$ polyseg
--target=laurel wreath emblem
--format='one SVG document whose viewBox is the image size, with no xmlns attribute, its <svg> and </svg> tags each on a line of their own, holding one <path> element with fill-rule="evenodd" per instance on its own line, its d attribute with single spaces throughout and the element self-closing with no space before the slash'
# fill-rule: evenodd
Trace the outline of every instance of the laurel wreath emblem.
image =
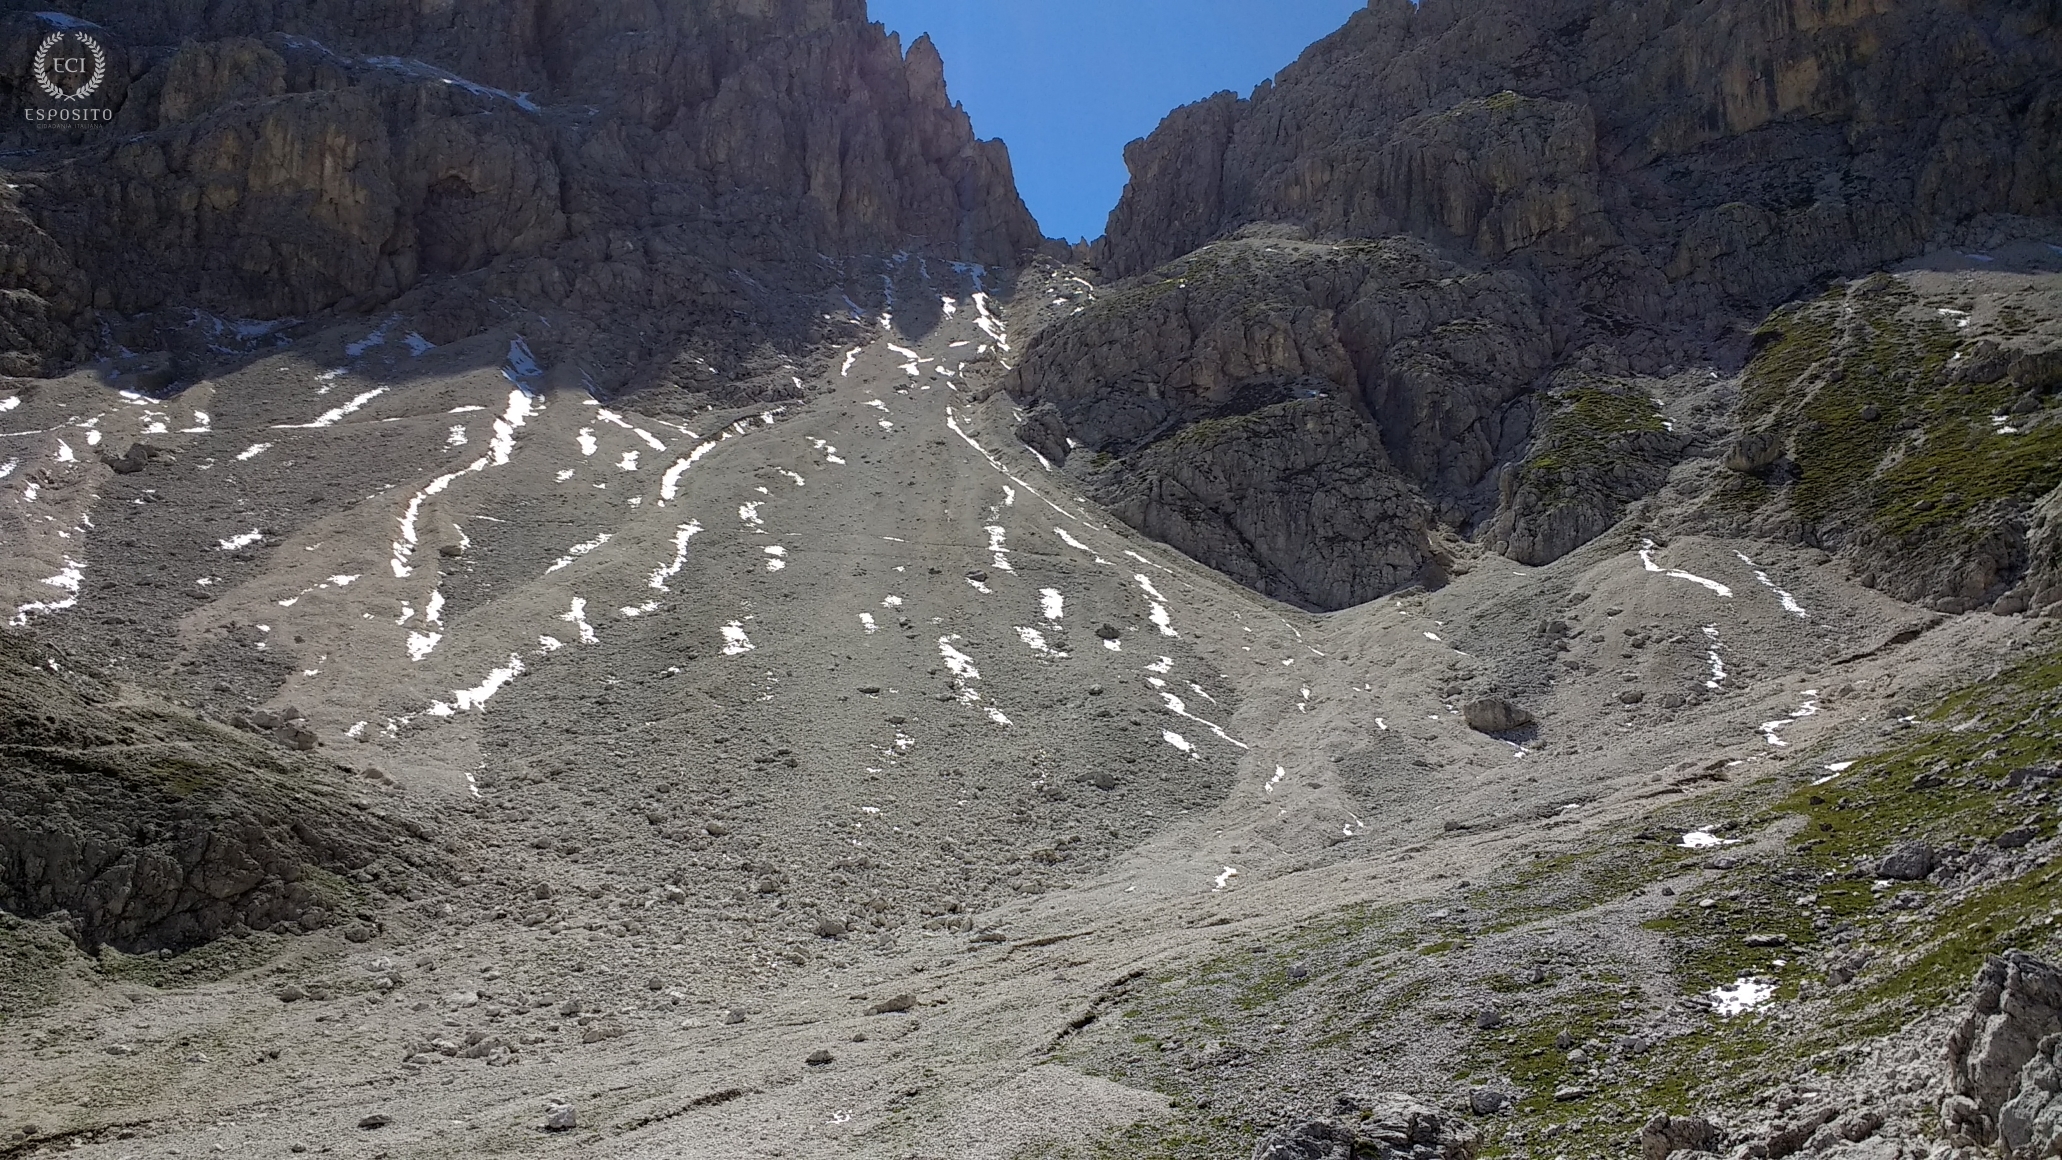
<svg viewBox="0 0 2062 1160">
<path fill-rule="evenodd" d="M 66 33 L 52 33 L 42 41 L 34 58 L 33 69 L 38 86 L 53 99 L 66 102 L 84 100 L 92 96 L 104 82 L 107 70 L 107 60 L 104 51 L 94 38 L 82 33 L 76 34 L 77 38 L 93 58 L 94 68 L 90 79 L 76 90 L 68 93 L 52 81 L 47 70 L 50 52 L 65 41 Z"/>
</svg>

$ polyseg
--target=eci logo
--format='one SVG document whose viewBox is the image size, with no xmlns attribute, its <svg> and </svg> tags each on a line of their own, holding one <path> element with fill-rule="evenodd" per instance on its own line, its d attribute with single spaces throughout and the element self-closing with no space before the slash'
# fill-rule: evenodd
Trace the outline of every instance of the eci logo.
<svg viewBox="0 0 2062 1160">
<path fill-rule="evenodd" d="M 23 118 L 30 122 L 69 124 L 110 122 L 114 110 L 88 104 L 108 80 L 109 61 L 107 52 L 95 37 L 81 31 L 60 31 L 49 34 L 40 42 L 31 66 L 33 84 L 55 104 L 23 108 Z"/>
</svg>

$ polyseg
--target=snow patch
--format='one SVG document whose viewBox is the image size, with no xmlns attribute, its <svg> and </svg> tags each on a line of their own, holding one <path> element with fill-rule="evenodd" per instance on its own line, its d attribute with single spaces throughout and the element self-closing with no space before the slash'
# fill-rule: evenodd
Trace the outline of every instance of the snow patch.
<svg viewBox="0 0 2062 1160">
<path fill-rule="evenodd" d="M 613 539 L 613 534 L 603 532 L 595 539 L 575 546 L 569 549 L 567 554 L 557 559 L 547 569 L 547 575 L 568 567 L 578 559 L 604 546 Z"/>
<path fill-rule="evenodd" d="M 309 423 L 297 425 L 275 425 L 275 429 L 320 429 L 329 427 L 360 410 L 377 397 L 386 393 L 387 388 L 381 387 L 363 392 L 341 406 L 324 413 Z"/>
<path fill-rule="evenodd" d="M 584 598 L 575 597 L 571 599 L 569 611 L 558 618 L 573 625 L 577 631 L 579 641 L 583 644 L 598 644 L 598 637 L 586 618 L 586 602 Z"/>
<path fill-rule="evenodd" d="M 1064 617 L 1065 598 L 1059 590 L 1052 588 L 1040 589 L 1040 598 L 1042 614 L 1047 621 L 1058 624 Z"/>
<path fill-rule="evenodd" d="M 698 522 L 691 521 L 678 527 L 674 539 L 674 556 L 668 564 L 658 569 L 651 575 L 648 586 L 655 590 L 670 591 L 666 582 L 681 572 L 686 560 L 688 542 L 703 530 Z"/>
<path fill-rule="evenodd" d="M 256 543 L 263 539 L 263 534 L 260 530 L 254 529 L 247 532 L 218 541 L 218 549 L 224 551 L 236 551 Z"/>
<path fill-rule="evenodd" d="M 749 639 L 741 622 L 732 622 L 721 629 L 725 642 L 723 653 L 728 656 L 736 656 L 754 650 L 756 646 Z"/>
<path fill-rule="evenodd" d="M 1722 1018 L 1730 1018 L 1756 1009 L 1769 1003 L 1774 997 L 1776 989 L 1774 984 L 1762 979 L 1742 976 L 1731 984 L 1718 987 L 1707 993 L 1713 1012 Z"/>
<path fill-rule="evenodd" d="M 1707 588 L 1724 598 L 1731 598 L 1734 594 L 1729 587 L 1719 582 L 1678 569 L 1669 569 L 1664 572 L 1669 577 L 1694 583 Z M 1657 547 L 1656 542 L 1649 538 L 1637 552 L 1647 572 L 1664 573 L 1663 568 L 1655 563 L 1652 556 Z"/>
<path fill-rule="evenodd" d="M 1790 743 L 1781 737 L 1780 731 L 1799 720 L 1817 715 L 1819 711 L 1818 689 L 1804 690 L 1806 701 L 1796 710 L 1783 719 L 1763 723 L 1760 728 L 1763 738 L 1768 744 L 1778 747 L 1787 747 Z"/>
<path fill-rule="evenodd" d="M 1038 629 L 1024 626 L 1018 626 L 1014 629 L 1024 643 L 1034 651 L 1063 658 L 1069 655 L 1051 647 Z"/>
<path fill-rule="evenodd" d="M 1809 618 L 1809 614 L 1795 599 L 1793 595 L 1775 584 L 1766 571 L 1759 569 L 1755 562 L 1743 553 L 1736 551 L 1735 555 L 1754 572 L 1758 582 L 1777 596 L 1782 607 L 1787 611 L 1801 618 Z"/>
</svg>

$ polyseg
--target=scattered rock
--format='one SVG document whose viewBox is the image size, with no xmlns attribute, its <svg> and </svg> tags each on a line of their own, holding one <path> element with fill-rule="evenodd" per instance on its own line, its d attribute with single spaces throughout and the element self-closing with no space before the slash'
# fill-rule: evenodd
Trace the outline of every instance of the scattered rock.
<svg viewBox="0 0 2062 1160">
<path fill-rule="evenodd" d="M 1116 640 L 1120 638 L 1121 632 L 1117 627 L 1104 622 L 1095 631 L 1095 635 L 1099 638 L 1106 641 Z"/>
<path fill-rule="evenodd" d="M 913 1009 L 916 1003 L 915 995 L 909 994 L 901 994 L 893 997 L 881 1000 L 867 1007 L 864 1013 L 869 1016 L 896 1013 L 905 1013 Z"/>
<path fill-rule="evenodd" d="M 1936 853 L 1933 848 L 1923 843 L 1915 842 L 1904 844 L 1880 861 L 1877 872 L 1879 877 L 1896 881 L 1916 881 L 1924 879 L 1933 869 L 1936 863 Z"/>
<path fill-rule="evenodd" d="M 2039 1053 L 2052 1059 L 2054 1048 L 2042 1044 L 2062 1031 L 2062 968 L 2017 950 L 1989 959 L 1978 973 L 1968 1011 L 1949 1039 L 1947 1051 L 1952 1091 L 1972 1104 L 1964 1129 L 1979 1145 L 1993 1142 L 2004 1106 L 2021 1095 L 2021 1073 Z"/>
<path fill-rule="evenodd" d="M 1644 692 L 1637 690 L 1623 690 L 1618 695 L 1618 700 L 1624 705 L 1634 705 L 1643 702 L 1645 698 Z"/>
<path fill-rule="evenodd" d="M 578 1128 L 578 1117 L 574 1106 L 569 1103 L 553 1103 L 548 1106 L 543 1126 L 543 1130 L 555 1132 L 572 1130 Z"/>
<path fill-rule="evenodd" d="M 834 1058 L 830 1051 L 823 1049 L 819 1049 L 811 1053 L 804 1062 L 811 1066 L 824 1066 L 833 1062 Z"/>
<path fill-rule="evenodd" d="M 2022 826 L 2003 832 L 1993 839 L 1993 844 L 2001 849 L 2018 849 L 2029 845 L 2039 837 L 2038 829 L 2031 826 Z"/>
<path fill-rule="evenodd" d="M 1277 1128 L 1262 1138 L 1252 1154 L 1252 1160 L 1355 1160 L 1356 1135 L 1352 1130 L 1320 1119 L 1295 1125 Z"/>
<path fill-rule="evenodd" d="M 360 1129 L 372 1130 L 383 1128 L 390 1125 L 393 1121 L 391 1116 L 381 1113 L 376 1113 L 361 1118 L 357 1125 Z"/>
<path fill-rule="evenodd" d="M 1483 733 L 1493 734 L 1507 732 L 1532 724 L 1535 720 L 1531 713 L 1501 698 L 1482 698 L 1466 704 L 1462 710 L 1465 722 L 1470 728 Z"/>
<path fill-rule="evenodd" d="M 1682 1151 L 1715 1153 L 1722 1147 L 1724 1134 L 1708 1120 L 1693 1116 L 1672 1116 L 1664 1112 L 1655 1114 L 1641 1129 L 1639 1139 L 1643 1160 L 1665 1160 L 1674 1153 Z"/>
<path fill-rule="evenodd" d="M 1487 1116 L 1496 1114 L 1511 1103 L 1510 1097 L 1502 1092 L 1487 1088 L 1475 1088 L 1469 1094 L 1469 1107 L 1472 1114 L 1479 1116 Z"/>
<path fill-rule="evenodd" d="M 842 920 L 831 917 L 825 917 L 818 920 L 814 928 L 815 933 L 819 938 L 833 939 L 843 937 L 847 932 L 847 926 Z"/>
<path fill-rule="evenodd" d="M 1751 948 L 1781 947 L 1787 944 L 1787 936 L 1780 933 L 1759 933 L 1747 935 L 1743 944 Z"/>
</svg>

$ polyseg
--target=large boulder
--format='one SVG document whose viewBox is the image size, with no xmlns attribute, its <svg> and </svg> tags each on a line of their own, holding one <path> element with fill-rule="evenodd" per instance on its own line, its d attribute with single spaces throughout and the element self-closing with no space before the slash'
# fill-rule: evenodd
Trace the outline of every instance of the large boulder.
<svg viewBox="0 0 2062 1160">
<path fill-rule="evenodd" d="M 2053 1037 L 2062 1033 L 2062 968 L 2017 950 L 1989 959 L 1979 971 L 1968 1011 L 1949 1038 L 1947 1050 L 1952 1097 L 1946 1114 L 1952 1126 L 1984 1145 L 1996 1139 L 2010 1104 L 2014 1132 L 2029 1140 L 2039 1124 L 2062 1115 L 2062 1110 L 2050 1111 L 2054 1058 Z M 2025 1088 L 2027 1073 L 2032 1073 L 2033 1090 Z"/>
<path fill-rule="evenodd" d="M 1469 728 L 1488 734 L 1500 734 L 1522 728 L 1535 722 L 1533 715 L 1528 711 L 1503 698 L 1485 697 L 1466 703 L 1462 709 L 1463 718 Z"/>
</svg>

